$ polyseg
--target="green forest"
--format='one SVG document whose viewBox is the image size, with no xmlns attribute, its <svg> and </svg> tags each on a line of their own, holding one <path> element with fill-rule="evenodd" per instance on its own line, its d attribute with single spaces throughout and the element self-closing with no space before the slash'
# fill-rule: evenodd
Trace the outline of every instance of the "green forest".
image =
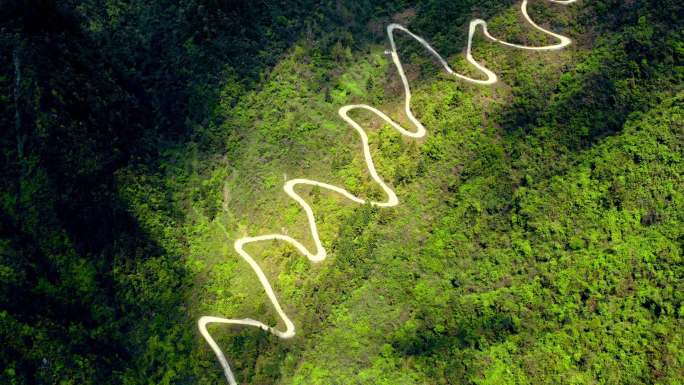
<svg viewBox="0 0 684 385">
<path fill-rule="evenodd" d="M 0 0 L 0 385 L 226 384 L 226 379 L 214 353 L 197 329 L 201 315 L 256 319 L 278 328 L 284 327 L 251 268 L 232 248 L 240 237 L 281 233 L 313 245 L 304 211 L 281 188 L 288 178 L 309 178 L 339 186 L 357 196 L 383 200 L 386 194 L 368 174 L 358 134 L 337 115 L 346 104 L 370 104 L 411 130 L 404 109 L 403 83 L 388 53 L 387 24 L 398 22 L 426 40 L 462 75 L 482 76 L 465 58 L 469 21 L 484 18 L 492 36 L 529 47 L 556 43 L 524 21 L 519 0 Z M 405 138 L 370 112 L 351 113 L 366 128 L 377 172 L 396 193 L 400 203 L 391 209 L 356 203 L 318 187 L 297 190 L 313 209 L 327 260 L 314 264 L 286 242 L 264 242 L 248 246 L 297 329 L 296 337 L 283 340 L 259 328 L 227 325 L 208 326 L 240 384 L 347 385 L 684 384 L 684 3 L 679 0 L 580 0 L 571 4 L 529 0 L 529 16 L 542 27 L 573 39 L 563 50 L 534 52 L 507 47 L 475 34 L 472 55 L 500 78 L 496 84 L 484 87 L 453 78 L 414 38 L 398 33 L 395 40 L 413 95 L 411 109 L 428 131 L 424 139 Z"/>
</svg>

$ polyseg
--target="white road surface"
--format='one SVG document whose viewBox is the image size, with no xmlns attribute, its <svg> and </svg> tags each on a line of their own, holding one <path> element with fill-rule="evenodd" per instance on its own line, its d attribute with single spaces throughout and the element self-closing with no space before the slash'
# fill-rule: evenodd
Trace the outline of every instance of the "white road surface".
<svg viewBox="0 0 684 385">
<path fill-rule="evenodd" d="M 529 16 L 527 10 L 528 0 L 522 0 L 521 11 L 526 21 L 534 28 L 557 39 L 557 44 L 535 47 L 506 42 L 491 35 L 487 29 L 487 23 L 480 19 L 475 19 L 470 22 L 466 54 L 467 61 L 480 71 L 487 79 L 476 79 L 454 72 L 445 59 L 436 52 L 427 41 L 413 33 L 400 24 L 388 24 L 387 32 L 391 48 L 389 52 L 403 83 L 404 91 L 404 107 L 406 115 L 415 128 L 412 132 L 404 128 L 381 111 L 371 106 L 363 104 L 345 105 L 337 111 L 341 118 L 357 131 L 361 139 L 364 156 L 371 178 L 380 185 L 388 198 L 382 202 L 371 201 L 369 204 L 380 207 L 391 207 L 400 204 L 397 195 L 377 173 L 371 154 L 366 132 L 348 113 L 353 110 L 360 109 L 368 110 L 390 125 L 403 135 L 414 138 L 424 137 L 426 129 L 411 111 L 411 90 L 398 54 L 394 38 L 395 31 L 404 32 L 423 45 L 428 52 L 437 58 L 447 73 L 468 82 L 483 85 L 491 85 L 498 81 L 496 74 L 477 62 L 471 54 L 473 37 L 480 26 L 485 37 L 492 41 L 514 48 L 536 51 L 555 50 L 561 49 L 572 43 L 570 39 L 540 27 Z M 235 250 L 252 268 L 265 292 L 284 325 L 284 329 L 280 329 L 249 318 L 233 319 L 214 316 L 203 316 L 198 321 L 199 331 L 215 353 L 230 385 L 237 385 L 235 377 L 223 352 L 207 330 L 208 324 L 227 324 L 253 326 L 269 332 L 283 339 L 293 338 L 295 334 L 295 325 L 283 310 L 266 276 L 258 264 L 243 247 L 251 243 L 269 241 L 281 241 L 289 243 L 312 262 L 319 262 L 325 259 L 327 254 L 320 240 L 312 207 L 296 192 L 296 186 L 301 185 L 317 186 L 337 193 L 354 202 L 361 204 L 368 203 L 365 199 L 355 196 L 341 187 L 309 179 L 293 179 L 286 182 L 284 186 L 285 193 L 297 202 L 306 213 L 315 248 L 311 250 L 295 239 L 284 234 L 270 234 L 237 239 L 234 243 Z M 577 0 L 546 0 L 560 4 L 570 4 Z"/>
</svg>

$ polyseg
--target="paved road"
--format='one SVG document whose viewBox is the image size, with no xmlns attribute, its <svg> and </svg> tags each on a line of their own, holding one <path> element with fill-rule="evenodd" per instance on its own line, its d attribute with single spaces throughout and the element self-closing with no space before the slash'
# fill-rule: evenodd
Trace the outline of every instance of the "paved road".
<svg viewBox="0 0 684 385">
<path fill-rule="evenodd" d="M 559 40 L 558 44 L 533 47 L 506 42 L 492 36 L 487 29 L 487 22 L 478 18 L 470 22 L 466 54 L 467 61 L 480 71 L 487 79 L 476 79 L 454 72 L 443 57 L 438 54 L 427 41 L 398 24 L 391 24 L 386 28 L 391 48 L 389 52 L 403 83 L 404 93 L 404 107 L 406 115 L 415 128 L 412 132 L 404 128 L 385 114 L 372 106 L 361 104 L 347 105 L 340 108 L 338 112 L 341 118 L 357 131 L 361 139 L 364 156 L 370 176 L 386 193 L 387 199 L 382 202 L 370 201 L 371 206 L 390 207 L 398 205 L 399 201 L 395 193 L 377 173 L 371 154 L 366 132 L 348 113 L 353 110 L 362 109 L 370 111 L 397 130 L 400 134 L 413 138 L 423 137 L 427 130 L 413 114 L 410 107 L 411 99 L 411 90 L 398 54 L 394 38 L 394 31 L 404 32 L 423 45 L 428 52 L 437 58 L 447 73 L 468 82 L 483 85 L 495 84 L 498 79 L 494 73 L 476 61 L 471 54 L 473 37 L 480 26 L 486 38 L 503 45 L 520 49 L 537 51 L 561 49 L 571 43 L 570 39 L 540 27 L 529 16 L 527 10 L 528 0 L 523 0 L 521 6 L 522 14 L 528 23 L 534 28 Z M 227 380 L 230 385 L 237 385 L 234 375 L 223 352 L 207 330 L 207 325 L 214 323 L 254 326 L 284 339 L 295 337 L 295 326 L 280 305 L 268 279 L 252 256 L 243 248 L 250 243 L 269 241 L 283 241 L 291 244 L 312 262 L 319 262 L 325 259 L 327 254 L 320 240 L 312 207 L 296 192 L 296 186 L 301 185 L 317 186 L 339 194 L 352 201 L 361 204 L 368 203 L 365 199 L 357 197 L 340 187 L 309 179 L 293 179 L 286 182 L 284 186 L 285 192 L 302 207 L 306 214 L 315 248 L 310 250 L 297 240 L 284 234 L 271 234 L 237 239 L 234 244 L 234 248 L 243 259 L 250 265 L 280 318 L 284 322 L 285 330 L 279 330 L 260 321 L 247 318 L 234 319 L 212 316 L 203 316 L 197 321 L 200 332 L 215 353 L 224 371 Z M 570 4 L 577 0 L 546 0 L 561 4 Z"/>
</svg>

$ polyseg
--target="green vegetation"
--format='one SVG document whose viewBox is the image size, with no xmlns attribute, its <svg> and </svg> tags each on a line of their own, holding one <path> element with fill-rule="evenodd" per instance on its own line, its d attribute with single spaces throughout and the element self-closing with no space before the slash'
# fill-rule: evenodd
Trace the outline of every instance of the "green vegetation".
<svg viewBox="0 0 684 385">
<path fill-rule="evenodd" d="M 517 2 L 484 0 L 399 2 L 381 1 L 210 2 L 194 1 L 0 1 L 0 146 L 2 153 L 0 211 L 0 384 L 219 384 L 225 381 L 213 353 L 198 334 L 194 321 L 202 314 L 254 318 L 275 324 L 276 317 L 250 269 L 231 249 L 234 238 L 277 231 L 310 242 L 303 213 L 280 189 L 285 178 L 304 177 L 341 185 L 360 196 L 381 197 L 381 191 L 367 177 L 357 137 L 337 116 L 337 107 L 354 101 L 372 104 L 403 123 L 401 84 L 385 51 L 384 25 L 397 20 L 434 44 L 460 71 L 471 73 L 461 55 L 468 19 L 485 17 L 494 36 L 531 45 L 546 41 L 522 23 Z M 562 6 L 531 0 L 530 15 L 541 24 L 573 38 L 573 45 L 562 52 L 529 53 L 476 39 L 473 55 L 498 74 L 502 82 L 490 88 L 465 84 L 444 76 L 416 42 L 399 35 L 398 44 L 414 93 L 413 110 L 429 131 L 425 141 L 407 141 L 369 115 L 357 114 L 368 128 L 378 172 L 394 187 L 402 203 L 392 210 L 355 205 L 317 188 L 307 192 L 330 258 L 315 266 L 287 245 L 275 243 L 250 246 L 297 326 L 297 338 L 285 341 L 253 328 L 210 327 L 242 383 L 259 384 L 679 384 L 684 376 L 684 70 L 683 5 L 675 0 L 596 0 Z"/>
</svg>

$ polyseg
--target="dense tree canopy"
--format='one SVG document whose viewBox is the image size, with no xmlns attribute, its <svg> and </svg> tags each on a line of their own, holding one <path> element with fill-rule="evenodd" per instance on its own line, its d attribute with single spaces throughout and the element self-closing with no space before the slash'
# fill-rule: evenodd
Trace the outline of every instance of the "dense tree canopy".
<svg viewBox="0 0 684 385">
<path fill-rule="evenodd" d="M 489 20 L 492 34 L 530 45 L 546 41 L 521 22 L 518 1 L 470 0 L 254 1 L 0 0 L 0 173 L 0 384 L 216 384 L 225 381 L 211 351 L 199 336 L 194 322 L 202 314 L 277 320 L 248 266 L 236 256 L 230 244 L 238 237 L 283 230 L 310 243 L 302 211 L 281 192 L 283 177 L 309 177 L 340 185 L 358 195 L 377 197 L 382 193 L 366 174 L 356 136 L 337 116 L 336 108 L 351 102 L 370 103 L 401 121 L 401 82 L 386 55 L 385 24 L 399 21 L 426 38 L 462 72 L 472 73 L 462 55 L 468 21 L 475 16 Z M 318 214 L 321 238 L 332 255 L 323 264 L 313 265 L 284 243 L 252 248 L 299 329 L 297 338 L 284 342 L 259 330 L 211 327 L 241 382 L 256 384 L 522 384 L 534 383 L 678 384 L 684 376 L 684 95 L 684 7 L 679 0 L 585 0 L 566 7 L 530 0 L 530 14 L 539 24 L 573 38 L 570 49 L 552 53 L 521 52 L 477 38 L 473 54 L 501 77 L 500 84 L 486 88 L 463 84 L 445 76 L 417 43 L 400 35 L 397 41 L 414 93 L 413 110 L 429 130 L 422 142 L 407 142 L 371 116 L 358 115 L 368 128 L 378 172 L 395 188 L 402 204 L 394 210 L 356 206 L 318 189 L 303 192 Z"/>
</svg>

